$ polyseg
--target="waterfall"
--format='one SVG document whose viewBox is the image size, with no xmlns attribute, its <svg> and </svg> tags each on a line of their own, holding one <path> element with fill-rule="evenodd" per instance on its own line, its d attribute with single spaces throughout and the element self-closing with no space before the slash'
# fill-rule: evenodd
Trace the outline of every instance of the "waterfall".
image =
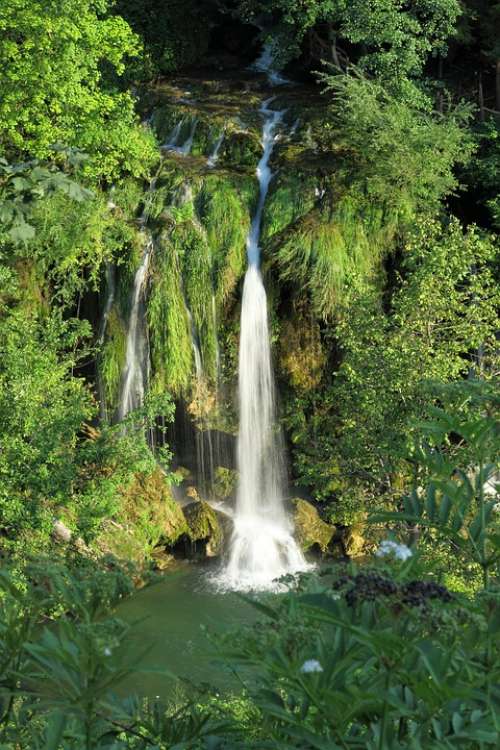
<svg viewBox="0 0 500 750">
<path fill-rule="evenodd" d="M 257 60 L 252 64 L 251 69 L 266 74 L 271 85 L 283 85 L 291 82 L 279 73 L 274 66 L 274 62 L 276 47 L 276 42 L 271 39 L 263 47 L 261 54 Z"/>
<path fill-rule="evenodd" d="M 154 242 L 152 236 L 147 231 L 146 226 L 149 213 L 149 201 L 147 201 L 140 219 L 145 241 L 144 249 L 140 265 L 135 274 L 132 292 L 129 321 L 127 333 L 125 366 L 122 375 L 122 386 L 118 411 L 118 417 L 119 421 L 123 420 L 129 412 L 142 406 L 149 373 L 149 350 L 144 317 L 144 304 L 143 295 L 148 273 L 151 258 L 154 248 Z M 153 179 L 150 184 L 149 193 L 153 192 L 157 181 Z"/>
<path fill-rule="evenodd" d="M 102 348 L 104 343 L 108 320 L 114 302 L 116 286 L 116 269 L 114 264 L 107 260 L 105 265 L 106 287 L 105 302 L 100 324 L 97 343 L 98 343 L 99 352 L 98 356 L 100 359 Z M 99 365 L 97 368 L 97 385 L 99 404 L 100 419 L 104 421 L 108 419 L 108 412 L 106 402 L 105 390 L 101 368 Z"/>
<path fill-rule="evenodd" d="M 224 140 L 225 134 L 223 130 L 222 132 L 216 141 L 213 149 L 207 160 L 207 166 L 210 168 L 214 168 L 218 160 L 219 156 L 220 149 Z"/>
<path fill-rule="evenodd" d="M 265 589 L 273 586 L 273 580 L 286 574 L 306 569 L 307 564 L 293 537 L 293 527 L 285 509 L 283 486 L 283 449 L 276 421 L 275 392 L 271 356 L 266 294 L 259 269 L 260 255 L 259 244 L 263 210 L 272 175 L 269 163 L 277 136 L 276 131 L 285 113 L 269 109 L 270 99 L 259 109 L 264 118 L 262 142 L 263 153 L 257 169 L 260 188 L 260 196 L 247 241 L 248 269 L 245 277 L 242 303 L 239 364 L 239 405 L 240 419 L 238 441 L 238 458 L 239 482 L 229 560 L 220 580 L 222 587 L 240 590 Z"/>
<path fill-rule="evenodd" d="M 189 135 L 187 138 L 182 144 L 178 144 L 185 118 L 183 118 L 174 128 L 168 137 L 167 142 L 162 147 L 163 149 L 175 152 L 185 156 L 190 154 L 193 144 L 195 134 L 198 123 L 197 117 L 192 119 Z"/>
<path fill-rule="evenodd" d="M 121 396 L 118 411 L 118 417 L 120 421 L 124 419 L 130 411 L 140 407 L 143 403 L 149 366 L 149 355 L 146 336 L 143 324 L 143 292 L 150 261 L 154 246 L 152 238 L 148 236 L 140 265 L 135 273 L 126 346 L 126 361 L 123 375 Z"/>
</svg>

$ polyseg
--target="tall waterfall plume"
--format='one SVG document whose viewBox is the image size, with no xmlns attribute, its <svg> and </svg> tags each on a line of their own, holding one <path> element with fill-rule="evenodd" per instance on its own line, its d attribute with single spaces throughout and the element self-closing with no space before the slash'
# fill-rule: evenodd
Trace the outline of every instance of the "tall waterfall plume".
<svg viewBox="0 0 500 750">
<path fill-rule="evenodd" d="M 269 163 L 284 113 L 270 108 L 271 99 L 263 103 L 260 111 L 264 119 L 262 143 L 263 153 L 257 169 L 260 188 L 260 196 L 247 241 L 248 269 L 245 277 L 242 303 L 239 364 L 239 403 L 240 419 L 238 441 L 238 457 L 239 483 L 229 559 L 221 578 L 222 585 L 229 589 L 244 590 L 273 588 L 275 578 L 307 568 L 307 564 L 293 537 L 293 527 L 285 509 L 283 483 L 283 449 L 276 420 L 275 389 L 272 368 L 266 292 L 259 269 L 260 257 L 259 244 L 263 211 L 272 175 Z"/>
</svg>

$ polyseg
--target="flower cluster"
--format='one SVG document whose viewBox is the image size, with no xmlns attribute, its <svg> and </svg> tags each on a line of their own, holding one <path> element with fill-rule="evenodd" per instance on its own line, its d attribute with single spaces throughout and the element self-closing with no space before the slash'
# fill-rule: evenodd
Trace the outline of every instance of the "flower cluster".
<svg viewBox="0 0 500 750">
<path fill-rule="evenodd" d="M 382 557 L 391 554 L 397 559 L 404 561 L 413 555 L 410 548 L 403 544 L 399 544 L 391 540 L 384 540 L 375 554 L 379 557 Z"/>
<path fill-rule="evenodd" d="M 323 672 L 323 668 L 318 660 L 314 659 L 309 659 L 304 662 L 300 668 L 300 672 L 305 673 L 318 673 Z"/>
</svg>

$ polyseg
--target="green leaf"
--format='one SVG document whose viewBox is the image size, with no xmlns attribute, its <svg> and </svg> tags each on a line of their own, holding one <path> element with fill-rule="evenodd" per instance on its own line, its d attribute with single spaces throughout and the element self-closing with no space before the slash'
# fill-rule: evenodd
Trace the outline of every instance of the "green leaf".
<svg viewBox="0 0 500 750">
<path fill-rule="evenodd" d="M 61 711 L 54 711 L 48 720 L 48 724 L 46 734 L 44 750 L 58 750 L 60 745 L 67 719 L 67 716 Z"/>
</svg>

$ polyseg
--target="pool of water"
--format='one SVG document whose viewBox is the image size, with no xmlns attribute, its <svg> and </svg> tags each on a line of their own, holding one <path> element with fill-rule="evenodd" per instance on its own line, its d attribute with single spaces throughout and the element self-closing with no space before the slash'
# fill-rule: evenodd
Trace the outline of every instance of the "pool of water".
<svg viewBox="0 0 500 750">
<path fill-rule="evenodd" d="M 130 644 L 131 652 L 139 651 L 149 646 L 149 651 L 141 659 L 139 667 L 145 670 L 167 670 L 182 681 L 189 680 L 196 684 L 209 683 L 220 689 L 238 687 L 238 682 L 232 673 L 220 663 L 212 640 L 214 636 L 258 619 L 260 615 L 252 606 L 235 593 L 219 593 L 210 582 L 211 568 L 187 563 L 166 573 L 162 580 L 138 592 L 118 606 L 116 615 L 131 625 Z M 134 675 L 123 684 L 123 691 L 145 696 L 165 695 L 166 691 L 171 692 L 176 680 L 164 674 L 145 671 Z"/>
</svg>

